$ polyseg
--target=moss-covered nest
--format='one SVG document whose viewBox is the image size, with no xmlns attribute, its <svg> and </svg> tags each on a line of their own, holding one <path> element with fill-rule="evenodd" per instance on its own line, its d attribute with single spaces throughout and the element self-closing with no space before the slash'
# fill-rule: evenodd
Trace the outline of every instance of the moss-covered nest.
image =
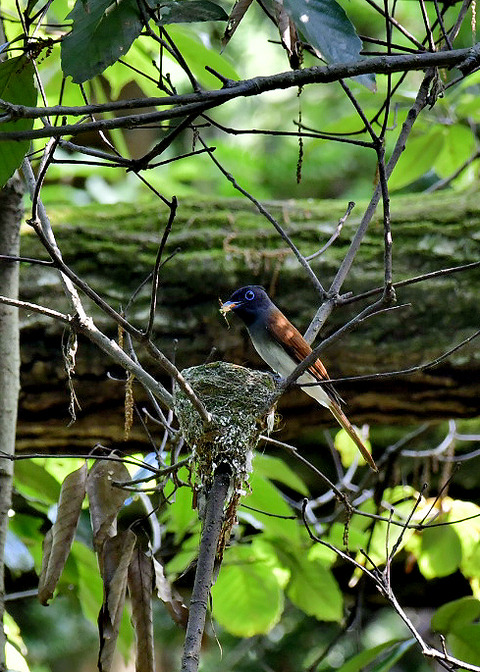
<svg viewBox="0 0 480 672">
<path fill-rule="evenodd" d="M 182 374 L 201 400 L 211 416 L 211 422 L 207 427 L 190 401 L 178 384 L 174 390 L 175 409 L 184 438 L 193 450 L 194 469 L 198 486 L 209 488 L 216 466 L 225 462 L 231 467 L 236 491 L 245 484 L 251 471 L 252 452 L 265 425 L 265 417 L 270 407 L 270 400 L 275 390 L 275 382 L 270 374 L 252 370 L 225 362 L 216 362 L 183 370 Z"/>
</svg>

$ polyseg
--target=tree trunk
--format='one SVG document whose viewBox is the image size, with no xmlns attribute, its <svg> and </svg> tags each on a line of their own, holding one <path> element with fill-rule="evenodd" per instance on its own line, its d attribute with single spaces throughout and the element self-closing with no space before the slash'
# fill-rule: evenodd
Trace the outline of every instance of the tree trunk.
<svg viewBox="0 0 480 672">
<path fill-rule="evenodd" d="M 15 440 L 18 400 L 20 380 L 19 325 L 19 314 L 16 308 L 0 304 L 0 448 L 3 454 L 13 456 L 15 451 Z M 18 256 L 19 252 L 20 225 L 22 217 L 22 187 L 18 177 L 13 177 L 0 192 L 0 254 Z M 0 458 L 0 620 L 3 624 L 5 587 L 4 580 L 4 552 L 8 521 L 8 512 L 10 508 L 13 471 L 13 460 Z M 0 261 L 0 293 L 11 298 L 18 298 L 18 288 L 19 278 L 17 262 Z M 5 668 L 5 640 L 3 626 L 0 630 L 0 670 Z"/>
<path fill-rule="evenodd" d="M 166 353 L 171 353 L 178 338 L 177 363 L 181 368 L 204 362 L 213 347 L 217 348 L 215 358 L 261 367 L 241 324 L 233 315 L 229 329 L 218 313 L 218 298 L 226 299 L 235 288 L 248 283 L 262 284 L 271 291 L 280 307 L 301 330 L 306 328 L 319 302 L 303 271 L 268 222 L 245 200 L 181 201 L 166 254 L 182 249 L 161 271 L 155 340 Z M 97 441 L 108 442 L 122 440 L 123 385 L 107 378 L 107 372 L 122 374 L 88 344 L 81 343 L 75 380 L 82 411 L 76 424 L 67 429 L 68 394 L 60 350 L 62 327 L 36 315 L 23 315 L 23 380 L 19 430 L 21 450 L 88 449 Z M 398 290 L 398 303 L 408 306 L 369 319 L 356 330 L 326 350 L 322 357 L 332 377 L 389 371 L 427 362 L 478 329 L 478 288 L 479 268 L 415 284 Z M 79 208 L 65 206 L 49 210 L 66 262 L 116 307 L 123 305 L 151 270 L 166 220 L 156 204 L 143 206 L 125 204 Z M 432 371 L 385 380 L 336 385 L 348 403 L 347 412 L 353 423 L 407 423 L 447 417 L 473 417 L 480 414 L 480 359 L 475 341 Z M 443 193 L 393 199 L 394 281 L 478 260 L 480 211 L 479 193 L 463 194 Z M 329 239 L 347 204 L 336 201 L 285 202 L 267 204 L 304 254 L 315 252 Z M 343 290 L 358 294 L 383 284 L 383 227 L 379 216 L 373 221 Z M 280 406 L 286 439 L 332 419 L 299 390 L 287 393 Z M 22 298 L 67 311 L 55 270 L 26 265 L 22 271 Z M 313 264 L 324 286 L 328 288 L 361 217 L 363 203 L 357 205 L 337 241 Z M 366 300 L 336 310 L 321 336 L 326 336 L 368 304 Z M 138 326 L 146 325 L 150 289 L 146 286 L 127 314 Z M 22 241 L 23 255 L 46 257 L 34 236 L 27 232 Z M 114 336 L 117 329 L 92 307 L 97 324 Z M 146 441 L 140 427 L 132 433 L 131 446 Z M 147 362 L 157 376 L 162 372 Z"/>
</svg>

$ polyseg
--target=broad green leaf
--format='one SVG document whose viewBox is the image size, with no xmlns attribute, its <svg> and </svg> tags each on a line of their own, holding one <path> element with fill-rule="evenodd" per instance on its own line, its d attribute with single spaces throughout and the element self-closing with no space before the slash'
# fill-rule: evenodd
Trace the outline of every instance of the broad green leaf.
<svg viewBox="0 0 480 672">
<path fill-rule="evenodd" d="M 405 641 L 399 642 L 392 647 L 392 649 L 383 660 L 371 668 L 371 672 L 388 672 L 416 642 L 416 640 L 412 638 Z"/>
<path fill-rule="evenodd" d="M 441 128 L 434 127 L 432 131 L 428 132 L 423 135 L 408 140 L 405 150 L 401 156 L 389 180 L 389 186 L 391 190 L 397 190 L 415 181 L 432 169 L 438 157 L 444 146 L 445 138 Z"/>
<path fill-rule="evenodd" d="M 139 36 L 142 25 L 136 0 L 122 0 L 118 2 L 111 0 L 77 0 L 74 9 L 66 18 L 73 20 L 72 31 L 63 40 L 61 45 L 62 69 L 65 75 L 70 75 L 75 83 L 82 83 L 101 73 L 109 66 L 127 53 L 132 43 Z"/>
<path fill-rule="evenodd" d="M 16 487 L 25 494 L 46 502 L 53 503 L 57 502 L 60 495 L 60 484 L 45 468 L 41 466 L 34 460 L 20 460 L 15 463 L 14 477 Z"/>
<path fill-rule="evenodd" d="M 175 534 L 175 543 L 179 543 L 187 533 L 192 531 L 199 525 L 198 512 L 193 508 L 192 501 L 192 492 L 188 487 L 183 487 L 176 490 L 175 495 L 175 500 L 169 505 L 166 513 L 167 519 L 167 530 Z"/>
<path fill-rule="evenodd" d="M 297 28 L 328 63 L 332 64 L 355 61 L 359 60 L 362 43 L 353 26 L 342 7 L 334 0 L 284 0 L 284 5 L 287 12 L 291 17 Z M 375 90 L 375 75 L 363 75 L 356 78 L 371 90 Z"/>
<path fill-rule="evenodd" d="M 456 571 L 460 564 L 462 557 L 462 549 L 458 534 L 452 526 L 447 526 L 434 527 L 425 529 L 422 533 L 422 539 L 420 553 L 418 560 L 418 565 L 421 572 L 425 578 L 430 579 L 436 577 L 446 576 Z"/>
<path fill-rule="evenodd" d="M 444 141 L 443 148 L 434 164 L 434 168 L 439 177 L 444 178 L 450 176 L 468 160 L 475 151 L 475 137 L 470 128 L 459 124 L 454 124 L 443 129 Z"/>
<path fill-rule="evenodd" d="M 480 615 L 480 602 L 472 597 L 465 597 L 444 605 L 437 610 L 432 619 L 431 624 L 432 630 L 438 631 L 447 636 L 447 645 L 452 654 L 462 660 L 476 665 L 480 665 L 480 624 L 476 623 Z"/>
<path fill-rule="evenodd" d="M 353 552 L 362 548 L 366 548 L 368 541 L 367 534 L 364 530 L 365 526 L 364 521 L 369 522 L 369 518 L 364 518 L 357 515 L 350 520 L 347 531 L 345 533 L 345 524 L 333 523 L 325 540 L 334 546 L 340 548 L 344 548 L 345 542 L 347 542 L 347 548 Z M 358 527 L 361 520 L 362 527 Z"/>
<path fill-rule="evenodd" d="M 279 482 L 307 497 L 309 496 L 309 491 L 303 480 L 281 459 L 263 454 L 256 453 L 253 464 L 255 472 L 258 473 L 271 480 Z"/>
<path fill-rule="evenodd" d="M 327 569 L 322 561 L 296 552 L 278 556 L 282 559 L 286 559 L 291 572 L 291 577 L 286 590 L 287 595 L 294 604 L 308 615 L 313 616 L 322 621 L 340 621 L 343 616 L 343 597 L 339 587 L 332 573 Z"/>
<path fill-rule="evenodd" d="M 203 86 L 214 89 L 219 88 L 220 83 L 218 78 L 206 71 L 204 67 L 208 65 L 223 76 L 233 80 L 238 80 L 239 77 L 232 65 L 227 61 L 225 57 L 219 54 L 216 50 L 207 48 L 200 39 L 182 26 L 176 25 L 168 28 L 168 32 L 185 59 L 195 76 Z"/>
<path fill-rule="evenodd" d="M 160 26 L 178 23 L 188 23 L 210 21 L 224 21 L 228 20 L 228 16 L 223 8 L 217 4 L 208 0 L 171 0 L 159 3 L 160 11 L 160 19 L 156 24 Z"/>
<path fill-rule="evenodd" d="M 467 624 L 472 622 L 480 617 L 480 601 L 473 597 L 467 596 L 442 605 L 435 613 L 431 620 L 431 626 L 432 630 L 446 634 L 457 629 L 462 628 Z"/>
<path fill-rule="evenodd" d="M 0 62 L 0 98 L 8 102 L 28 106 L 35 106 L 37 98 L 37 91 L 34 84 L 34 70 L 31 61 L 23 56 Z M 6 183 L 20 165 L 30 146 L 30 140 L 15 141 L 0 141 L 0 188 Z M 24 131 L 33 129 L 34 119 L 19 119 L 0 123 L 0 132 L 15 131 Z M 0 116 L 5 111 L 0 108 Z"/>
<path fill-rule="evenodd" d="M 369 649 L 364 650 L 354 656 L 344 663 L 341 667 L 337 669 L 337 672 L 361 672 L 371 663 L 384 651 L 399 643 L 399 639 L 393 639 L 382 643 Z M 407 640 L 411 642 L 413 640 Z"/>
<path fill-rule="evenodd" d="M 283 611 L 284 604 L 283 591 L 269 563 L 263 557 L 256 554 L 253 546 L 236 546 L 227 550 L 218 579 L 212 589 L 213 616 L 228 632 L 239 637 L 248 637 L 269 632 L 279 620 Z"/>
<path fill-rule="evenodd" d="M 339 430 L 335 436 L 334 443 L 336 449 L 340 454 L 342 465 L 349 468 L 355 459 L 361 465 L 365 465 L 366 461 L 359 452 L 357 446 L 344 429 Z M 367 440 L 362 441 L 371 454 L 371 443 Z"/>
<path fill-rule="evenodd" d="M 183 572 L 193 561 L 197 557 L 200 541 L 200 529 L 182 543 L 180 550 L 177 551 L 172 559 L 167 564 L 165 568 L 169 578 L 174 578 Z"/>
<path fill-rule="evenodd" d="M 253 511 L 248 510 L 248 514 L 253 517 L 262 528 L 265 534 L 271 538 L 281 538 L 286 539 L 299 545 L 301 540 L 300 529 L 297 520 L 293 520 L 275 517 L 276 516 L 290 517 L 294 515 L 293 511 L 282 496 L 280 492 L 270 481 L 254 471 L 250 478 L 250 482 L 251 494 L 242 499 L 242 503 L 257 510 Z"/>
<path fill-rule="evenodd" d="M 456 630 L 447 637 L 447 644 L 449 649 L 455 657 L 475 665 L 480 665 L 480 624 L 472 623 L 464 626 L 461 630 Z"/>
<path fill-rule="evenodd" d="M 115 100 L 120 97 L 120 93 L 123 87 L 129 82 L 134 81 L 139 86 L 146 96 L 155 97 L 161 97 L 167 94 L 159 88 L 157 82 L 159 75 L 157 68 L 153 65 L 158 55 L 149 50 L 149 43 L 144 43 L 140 40 L 135 40 L 123 61 L 148 76 L 138 75 L 123 63 L 118 61 L 105 70 L 103 76 L 108 80 L 110 87 L 110 97 Z"/>
</svg>

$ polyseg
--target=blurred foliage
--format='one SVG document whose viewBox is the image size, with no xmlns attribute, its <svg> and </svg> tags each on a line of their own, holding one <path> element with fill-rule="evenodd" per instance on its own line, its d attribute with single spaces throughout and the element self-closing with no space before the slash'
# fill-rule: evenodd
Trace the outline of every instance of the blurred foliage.
<svg viewBox="0 0 480 672">
<path fill-rule="evenodd" d="M 331 547 L 350 551 L 362 565 L 384 567 L 393 548 L 399 553 L 394 566 L 415 574 L 418 583 L 452 577 L 459 581 L 465 595 L 440 606 L 432 618 L 432 628 L 445 635 L 453 654 L 479 664 L 480 537 L 479 506 L 459 498 L 422 496 L 418 488 L 404 484 L 385 489 L 380 502 L 371 490 L 349 520 L 337 520 L 333 502 L 323 521 L 315 520 L 315 534 L 330 546 L 313 543 L 298 516 L 301 500 L 310 490 L 297 474 L 274 459 L 260 454 L 224 563 L 212 592 L 212 610 L 226 654 L 223 662 L 211 640 L 203 662 L 204 670 L 252 670 L 269 665 L 278 670 L 319 669 L 390 670 L 402 659 L 403 669 L 423 671 L 426 667 L 403 622 L 362 585 L 361 573 L 338 560 Z M 303 126 L 330 133 L 354 133 L 357 140 L 367 140 L 358 117 L 338 83 L 232 101 L 210 114 L 214 122 L 202 129 L 203 137 L 238 183 L 260 199 L 335 197 L 347 200 L 369 197 L 376 180 L 376 153 L 361 146 L 303 137 L 302 181 L 296 183 L 300 141 L 295 137 L 279 137 L 275 131 L 296 131 L 300 116 Z M 38 31 L 39 71 L 47 104 L 82 105 L 86 99 L 98 102 L 132 96 L 164 96 L 158 85 L 159 55 L 134 16 L 124 32 L 124 12 L 132 12 L 133 3 L 98 3 L 93 13 L 80 1 L 55 0 L 45 6 L 48 22 Z M 32 672 L 74 670 L 73 661 L 88 653 L 103 595 L 87 515 L 83 510 L 73 548 L 57 588 L 58 598 L 48 612 L 50 637 L 45 643 L 46 618 L 38 607 L 14 599 L 8 604 L 10 643 Z M 434 107 L 423 114 L 389 184 L 393 191 L 421 191 L 449 178 L 453 190 L 474 185 L 477 174 L 480 72 L 448 88 L 455 74 L 441 71 L 437 87 L 442 94 Z M 205 22 L 169 27 L 169 33 L 202 87 L 219 89 L 219 78 L 204 69 L 207 64 L 224 77 L 236 80 L 284 71 L 289 67 L 275 28 L 256 5 L 247 15 L 222 54 L 219 49 L 224 25 Z M 61 482 L 77 465 L 56 460 L 18 461 L 15 476 L 16 511 L 12 511 L 6 556 L 8 592 L 36 587 L 41 564 L 43 538 L 55 517 Z M 122 514 L 127 526 L 156 511 L 165 538 L 159 552 L 168 578 L 182 590 L 189 587 L 201 529 L 189 488 L 168 483 L 164 501 L 154 495 L 148 510 L 139 494 L 128 499 Z M 80 156 L 66 148 L 58 150 L 42 191 L 44 203 L 141 202 L 153 198 L 151 190 L 133 174 L 118 168 L 81 163 Z M 233 189 L 205 153 L 161 165 L 147 173 L 149 184 L 162 193 L 232 195 Z M 165 127 L 109 132 L 108 139 L 116 150 L 131 158 L 141 156 L 173 129 L 173 121 Z M 410 107 L 421 75 L 411 72 L 395 92 L 388 121 L 387 157 Z M 384 21 L 364 3 L 342 3 L 339 22 L 351 21 L 361 36 L 384 37 Z M 34 73 L 26 69 L 15 82 L 8 77 L 13 59 L 0 64 L 0 92 L 10 101 L 32 105 Z M 375 119 L 386 93 L 386 81 L 379 77 L 376 94 L 358 82 L 348 82 L 368 119 Z M 181 637 L 161 612 L 158 616 L 167 670 L 177 664 Z M 17 5 L 14 0 L 1 0 L 10 57 L 19 55 Z M 417 35 L 424 25 L 418 3 L 398 2 L 397 18 Z M 195 137 L 181 135 L 161 157 L 166 162 L 195 148 Z M 174 60 L 166 68 L 178 94 L 191 90 L 189 79 Z M 121 651 L 127 658 L 134 642 L 127 609 L 124 614 L 119 638 Z M 337 439 L 345 468 L 352 467 L 353 455 L 342 436 Z M 18 145 L 14 163 L 2 162 L 4 180 L 26 149 Z M 474 40 L 467 24 L 455 46 L 470 46 Z M 78 144 L 97 148 L 98 136 L 77 137 Z M 79 22 L 60 46 L 59 39 L 71 18 Z M 445 11 L 445 23 L 451 26 L 458 10 L 454 4 Z M 430 522 L 428 529 L 404 529 L 405 519 L 421 527 Z M 301 16 L 301 2 L 288 0 L 294 14 Z M 395 33 L 395 41 L 404 47 L 410 44 L 405 36 Z M 311 54 L 305 53 L 304 66 L 319 64 Z M 113 34 L 111 49 L 103 50 L 98 46 Z M 40 153 L 46 141 L 34 141 L 32 151 Z M 381 515 L 390 521 L 373 521 L 367 514 Z M 183 486 L 189 481 L 187 472 L 178 475 Z M 222 124 L 236 133 L 222 133 Z M 30 16 L 36 1 L 29 1 Z M 394 74 L 393 85 L 403 78 Z M 19 100 L 19 86 L 26 96 Z M 368 549 L 368 561 L 360 549 Z"/>
</svg>

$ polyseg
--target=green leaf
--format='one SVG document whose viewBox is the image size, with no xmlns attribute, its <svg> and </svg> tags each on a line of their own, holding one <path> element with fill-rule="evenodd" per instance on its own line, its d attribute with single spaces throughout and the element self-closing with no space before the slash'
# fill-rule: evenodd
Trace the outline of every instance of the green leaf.
<svg viewBox="0 0 480 672">
<path fill-rule="evenodd" d="M 431 170 L 433 166 L 444 146 L 445 138 L 441 128 L 436 127 L 431 131 L 421 136 L 409 139 L 405 150 L 401 156 L 389 180 L 389 186 L 391 190 L 397 190 L 415 181 Z"/>
<path fill-rule="evenodd" d="M 462 559 L 462 549 L 458 534 L 452 526 L 439 526 L 425 529 L 422 534 L 422 538 L 420 554 L 418 558 L 418 565 L 421 572 L 427 579 L 446 576 L 455 572 L 458 568 Z"/>
<path fill-rule="evenodd" d="M 263 454 L 257 453 L 254 459 L 254 471 L 272 480 L 282 483 L 292 489 L 307 497 L 309 496 L 309 491 L 303 480 L 281 459 Z"/>
<path fill-rule="evenodd" d="M 193 561 L 197 557 L 200 543 L 200 530 L 182 543 L 180 550 L 177 551 L 172 559 L 167 564 L 165 568 L 169 578 L 174 578 L 183 572 Z"/>
<path fill-rule="evenodd" d="M 213 617 L 229 632 L 239 637 L 251 637 L 255 635 L 268 633 L 280 619 L 284 606 L 283 592 L 270 563 L 265 561 L 264 557 L 256 554 L 254 546 L 236 546 L 227 550 L 217 582 L 212 588 Z"/>
<path fill-rule="evenodd" d="M 192 35 L 191 31 L 187 31 L 183 26 L 176 25 L 168 28 L 168 32 L 185 59 L 193 73 L 202 85 L 209 88 L 218 88 L 220 83 L 218 78 L 206 71 L 205 66 L 209 66 L 228 79 L 238 80 L 239 77 L 232 65 L 225 58 L 216 51 L 205 46 L 198 36 Z"/>
<path fill-rule="evenodd" d="M 342 465 L 348 468 L 356 459 L 360 465 L 365 465 L 366 461 L 359 452 L 357 446 L 344 429 L 340 429 L 335 436 L 334 442 L 335 448 L 340 454 Z M 364 444 L 371 454 L 371 443 L 367 440 L 363 440 Z"/>
<path fill-rule="evenodd" d="M 342 7 L 334 0 L 285 0 L 284 5 L 287 12 L 290 16 L 298 29 L 327 62 L 332 64 L 355 61 L 359 60 L 362 43 L 353 26 Z M 356 78 L 371 90 L 375 90 L 375 75 L 362 75 Z"/>
<path fill-rule="evenodd" d="M 452 652 L 455 657 L 475 665 L 480 665 L 480 624 L 474 624 L 472 623 L 463 627 L 462 630 L 457 630 L 446 638 L 448 647 Z"/>
<path fill-rule="evenodd" d="M 417 641 L 413 638 L 397 643 L 383 660 L 372 668 L 370 672 L 388 672 Z"/>
<path fill-rule="evenodd" d="M 160 10 L 160 19 L 156 24 L 160 26 L 178 23 L 186 23 L 210 21 L 224 21 L 228 20 L 228 16 L 222 7 L 209 0 L 169 0 L 171 1 L 158 3 Z"/>
<path fill-rule="evenodd" d="M 127 53 L 133 41 L 137 38 L 141 31 L 142 25 L 136 0 L 122 0 L 118 2 L 110 0 L 77 0 L 74 8 L 67 18 L 73 21 L 72 32 L 63 39 L 61 47 L 62 69 L 66 76 L 70 75 L 75 83 L 82 83 L 101 73 L 109 66 Z"/>
<path fill-rule="evenodd" d="M 286 592 L 290 600 L 307 615 L 314 616 L 319 620 L 326 621 L 340 621 L 343 616 L 343 597 L 339 587 L 333 575 L 322 562 L 315 558 L 311 558 L 300 553 L 292 554 L 284 554 L 292 574 Z"/>
<path fill-rule="evenodd" d="M 480 601 L 472 597 L 465 597 L 444 605 L 437 610 L 431 621 L 431 629 L 447 635 L 447 645 L 454 656 L 460 659 L 475 665 L 480 665 L 480 624 L 472 622 L 480 617 Z"/>
<path fill-rule="evenodd" d="M 28 106 L 35 106 L 37 98 L 37 93 L 34 83 L 34 69 L 31 61 L 23 56 L 0 62 L 0 98 L 8 102 Z M 20 165 L 30 146 L 30 140 L 14 141 L 0 141 L 0 188 L 6 183 Z M 33 129 L 34 119 L 19 119 L 17 120 L 0 123 L 0 132 L 15 131 L 24 131 Z M 5 111 L 0 109 L 0 115 Z"/>
<path fill-rule="evenodd" d="M 192 491 L 188 487 L 183 487 L 176 490 L 174 500 L 169 506 L 166 512 L 167 522 L 167 530 L 175 534 L 175 543 L 179 543 L 185 536 L 189 532 L 191 532 L 200 525 L 197 512 L 192 505 Z M 166 492 L 168 497 L 168 488 Z"/>
<path fill-rule="evenodd" d="M 452 631 L 463 628 L 467 624 L 472 622 L 480 617 L 480 601 L 473 597 L 467 596 L 442 605 L 435 613 L 431 620 L 431 626 L 432 630 L 447 634 Z"/>
<path fill-rule="evenodd" d="M 52 504 L 57 502 L 60 494 L 60 483 L 45 469 L 33 460 L 20 460 L 15 463 L 14 477 L 16 487 L 25 494 Z"/>
<path fill-rule="evenodd" d="M 475 151 L 475 138 L 470 128 L 457 124 L 443 128 L 444 141 L 444 145 L 442 150 L 434 163 L 434 168 L 439 177 L 444 178 L 450 176 L 458 169 L 472 156 Z"/>
<path fill-rule="evenodd" d="M 280 518 L 274 516 L 293 516 L 294 513 L 279 491 L 269 480 L 254 472 L 250 478 L 251 494 L 244 498 L 241 502 L 259 511 L 241 510 L 243 516 L 245 512 L 251 518 L 256 521 L 257 527 L 261 527 L 266 535 L 272 538 L 282 538 L 299 545 L 301 537 L 298 521 Z"/>
<path fill-rule="evenodd" d="M 341 667 L 337 669 L 337 672 L 361 672 L 371 663 L 384 651 L 399 643 L 398 639 L 392 639 L 376 646 L 362 651 L 354 656 L 344 663 Z M 410 647 L 415 640 L 407 640 Z M 407 643 L 402 640 L 400 643 L 403 645 Z"/>
</svg>

